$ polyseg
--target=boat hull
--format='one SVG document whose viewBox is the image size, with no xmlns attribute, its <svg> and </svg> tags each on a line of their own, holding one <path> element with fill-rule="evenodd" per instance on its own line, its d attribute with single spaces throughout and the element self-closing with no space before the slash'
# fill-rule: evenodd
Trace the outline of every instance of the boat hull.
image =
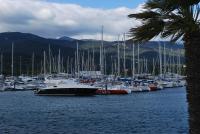
<svg viewBox="0 0 200 134">
<path fill-rule="evenodd" d="M 47 95 L 51 96 L 53 95 L 56 96 L 75 96 L 73 95 L 78 96 L 86 96 L 95 95 L 97 90 L 96 88 L 58 88 L 54 89 L 41 89 L 35 90 L 35 94 L 38 95 L 45 95 L 49 96 Z"/>
<path fill-rule="evenodd" d="M 158 86 L 149 86 L 150 90 L 151 91 L 155 91 L 160 90 L 156 87 Z"/>
<path fill-rule="evenodd" d="M 96 94 L 101 95 L 111 94 L 112 95 L 120 95 L 127 94 L 129 93 L 125 90 L 105 90 L 101 89 L 100 91 L 100 89 L 96 91 Z"/>
</svg>

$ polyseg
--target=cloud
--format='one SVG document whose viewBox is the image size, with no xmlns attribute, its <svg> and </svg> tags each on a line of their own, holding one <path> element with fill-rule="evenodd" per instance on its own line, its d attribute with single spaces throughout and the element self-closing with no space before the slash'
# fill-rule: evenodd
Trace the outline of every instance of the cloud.
<svg viewBox="0 0 200 134">
<path fill-rule="evenodd" d="M 67 36 L 79 38 L 87 38 L 100 39 L 101 26 L 104 25 L 105 39 L 110 40 L 116 39 L 116 36 L 125 32 L 128 32 L 130 28 L 141 23 L 137 21 L 132 19 L 128 19 L 127 16 L 128 14 L 137 12 L 141 9 L 141 5 L 134 9 L 123 7 L 116 8 L 112 9 L 100 9 L 96 8 L 84 7 L 74 4 L 64 4 L 52 2 L 48 2 L 44 0 L 0 0 L 0 32 L 15 31 L 23 32 L 27 32 L 39 35 L 44 37 L 48 37 L 55 38 L 61 36 Z"/>
</svg>

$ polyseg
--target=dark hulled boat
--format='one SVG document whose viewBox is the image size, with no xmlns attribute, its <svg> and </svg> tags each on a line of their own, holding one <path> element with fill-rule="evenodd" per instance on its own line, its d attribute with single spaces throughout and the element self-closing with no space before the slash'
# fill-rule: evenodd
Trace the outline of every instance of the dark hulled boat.
<svg viewBox="0 0 200 134">
<path fill-rule="evenodd" d="M 91 88 L 81 87 L 77 88 L 79 87 L 76 87 L 72 88 L 74 87 L 69 88 L 68 86 L 67 88 L 61 87 L 55 87 L 53 88 L 39 89 L 35 90 L 35 94 L 40 95 L 49 95 L 62 96 L 66 96 L 70 95 L 69 96 L 73 95 L 78 96 L 86 96 L 95 95 L 97 90 L 97 88 Z"/>
<path fill-rule="evenodd" d="M 93 86 L 88 85 L 79 83 L 77 82 L 73 79 L 69 79 L 67 80 L 46 80 L 46 87 L 35 90 L 35 94 L 40 95 L 73 95 L 82 96 L 95 95 L 98 88 Z"/>
</svg>

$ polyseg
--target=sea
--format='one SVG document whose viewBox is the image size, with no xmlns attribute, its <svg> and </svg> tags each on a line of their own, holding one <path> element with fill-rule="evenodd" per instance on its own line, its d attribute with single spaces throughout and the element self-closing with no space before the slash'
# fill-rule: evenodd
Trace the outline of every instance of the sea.
<svg viewBox="0 0 200 134">
<path fill-rule="evenodd" d="M 189 129 L 188 118 L 189 118 L 188 111 L 188 105 L 186 97 L 186 90 L 184 87 L 178 88 L 166 89 L 154 92 L 134 93 L 127 95 L 99 95 L 86 97 L 46 96 L 35 96 L 33 91 L 4 92 L 0 92 L 0 134 L 188 134 Z"/>
</svg>

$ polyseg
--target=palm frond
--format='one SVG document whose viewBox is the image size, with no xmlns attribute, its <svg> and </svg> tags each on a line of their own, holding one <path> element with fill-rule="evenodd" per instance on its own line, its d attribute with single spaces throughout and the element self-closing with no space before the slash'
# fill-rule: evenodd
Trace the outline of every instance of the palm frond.
<svg viewBox="0 0 200 134">
<path fill-rule="evenodd" d="M 200 31 L 200 22 L 199 18 L 200 14 L 200 9 L 199 4 L 200 0 L 148 0 L 145 5 L 143 9 L 147 9 L 141 13 L 133 14 L 131 14 L 127 17 L 138 19 L 142 21 L 142 25 L 136 28 L 131 28 L 130 32 L 132 36 L 135 41 L 147 41 L 159 35 L 161 35 L 162 38 L 166 38 L 171 37 L 171 41 L 176 41 L 180 38 L 186 33 L 196 31 Z"/>
<path fill-rule="evenodd" d="M 159 18 L 160 16 L 160 14 L 156 12 L 150 11 L 143 11 L 145 12 L 135 14 L 131 14 L 127 16 L 130 18 L 134 18 L 139 19 L 144 21 L 150 19 L 155 18 Z"/>
<path fill-rule="evenodd" d="M 141 26 L 136 28 L 132 28 L 130 31 L 130 32 L 132 35 L 134 41 L 137 42 L 142 42 L 147 41 L 159 35 L 161 31 L 163 31 L 164 26 L 164 22 L 160 20 L 150 19 L 152 20 L 147 21 Z"/>
</svg>

